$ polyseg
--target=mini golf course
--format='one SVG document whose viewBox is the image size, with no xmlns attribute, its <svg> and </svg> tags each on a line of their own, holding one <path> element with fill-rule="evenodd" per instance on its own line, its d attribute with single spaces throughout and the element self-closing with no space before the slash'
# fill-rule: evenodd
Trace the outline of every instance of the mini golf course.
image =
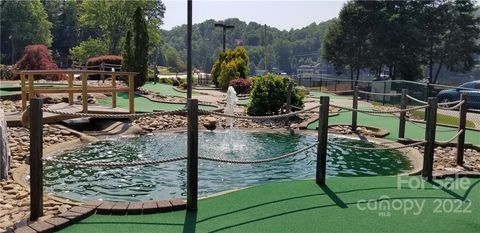
<svg viewBox="0 0 480 233">
<path fill-rule="evenodd" d="M 398 137 L 399 118 L 391 115 L 377 116 L 367 114 L 358 112 L 358 124 L 382 128 L 389 130 L 391 133 L 384 138 L 397 141 Z M 408 138 L 418 140 L 424 140 L 425 130 L 425 124 L 419 123 L 414 123 L 407 121 L 405 127 L 405 137 Z M 457 130 L 456 128 L 440 126 L 437 125 L 436 138 L 437 141 L 444 141 L 449 139 L 456 134 Z M 340 124 L 345 124 L 350 125 L 352 113 L 350 112 L 345 112 L 329 118 L 329 125 Z M 480 132 L 471 130 L 467 130 L 465 139 L 467 143 L 472 143 L 476 145 L 480 145 Z M 316 129 L 318 125 L 318 120 L 308 125 L 308 129 Z"/>
<path fill-rule="evenodd" d="M 134 96 L 134 107 L 136 112 L 144 112 L 163 111 L 167 111 L 176 110 L 184 108 L 186 104 L 178 103 L 165 103 L 152 101 L 144 97 L 140 96 Z M 117 93 L 117 107 L 128 109 L 128 93 Z M 107 98 L 101 98 L 97 99 L 99 104 L 106 106 L 111 106 L 112 102 L 111 97 Z M 211 105 L 199 105 L 199 108 L 206 110 L 212 110 L 217 108 Z"/>
<path fill-rule="evenodd" d="M 378 177 L 356 177 L 344 178 L 340 177 L 327 179 L 327 187 L 317 186 L 313 180 L 278 182 L 250 188 L 198 201 L 198 212 L 181 211 L 144 215 L 93 215 L 65 229 L 61 232 L 226 232 L 477 232 L 480 228 L 480 179 L 461 178 L 461 181 L 441 180 L 427 182 L 417 176 L 411 177 L 380 176 Z"/>
<path fill-rule="evenodd" d="M 187 93 L 186 92 L 182 92 L 175 90 L 173 86 L 171 85 L 160 83 L 152 84 L 154 83 L 146 83 L 142 88 L 147 90 L 152 91 L 164 96 L 169 96 L 186 97 Z M 193 90 L 192 95 L 198 95 L 198 93 L 194 91 Z"/>
</svg>

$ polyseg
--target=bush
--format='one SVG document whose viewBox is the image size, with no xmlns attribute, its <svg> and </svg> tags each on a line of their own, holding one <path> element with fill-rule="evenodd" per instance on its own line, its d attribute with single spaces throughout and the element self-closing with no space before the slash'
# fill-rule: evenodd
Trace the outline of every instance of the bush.
<svg viewBox="0 0 480 233">
<path fill-rule="evenodd" d="M 8 65 L 1 65 L 0 63 L 0 78 L 4 80 L 11 80 L 15 77 L 14 76 L 12 69 L 12 66 Z"/>
<path fill-rule="evenodd" d="M 113 55 L 102 55 L 100 56 L 92 57 L 87 60 L 86 65 L 89 66 L 94 66 L 99 65 L 102 63 L 118 65 L 121 65 L 122 63 L 122 58 L 121 56 Z"/>
<path fill-rule="evenodd" d="M 246 94 L 250 91 L 252 83 L 253 82 L 249 79 L 238 78 L 230 81 L 229 85 L 233 87 L 237 93 L 238 94 Z"/>
<path fill-rule="evenodd" d="M 220 53 L 218 58 L 213 65 L 211 72 L 212 80 L 217 87 L 220 87 L 225 90 L 228 88 L 229 82 L 237 77 L 244 78 L 247 76 L 249 67 L 249 58 L 244 47 L 239 47 L 234 50 L 227 50 L 224 52 Z"/>
<path fill-rule="evenodd" d="M 25 47 L 24 52 L 22 57 L 15 65 L 14 69 L 19 70 L 57 70 L 58 66 L 54 63 L 51 55 L 48 50 L 46 46 L 42 44 L 37 44 L 35 45 L 30 45 Z M 37 75 L 33 78 L 38 79 L 44 78 L 47 79 L 49 78 L 54 81 L 65 79 L 63 75 L 47 75 L 49 76 L 41 75 Z"/>
<path fill-rule="evenodd" d="M 251 101 L 249 105 L 247 110 L 249 115 L 275 115 L 280 113 L 281 108 L 286 102 L 287 90 L 289 78 L 281 76 L 276 76 L 269 74 L 261 77 L 257 77 L 253 82 L 253 86 L 250 95 Z M 298 90 L 294 88 L 291 97 L 291 104 L 296 106 L 303 107 L 303 97 Z"/>
</svg>

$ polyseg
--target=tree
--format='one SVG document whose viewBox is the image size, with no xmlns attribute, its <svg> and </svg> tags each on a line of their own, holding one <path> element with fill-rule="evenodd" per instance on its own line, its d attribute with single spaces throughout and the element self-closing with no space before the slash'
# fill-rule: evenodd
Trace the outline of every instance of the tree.
<svg viewBox="0 0 480 233">
<path fill-rule="evenodd" d="M 48 50 L 46 46 L 42 44 L 36 44 L 32 45 L 26 46 L 22 57 L 15 65 L 15 70 L 55 70 L 59 67 L 54 63 L 51 55 Z M 63 77 L 59 75 L 51 75 L 54 80 L 58 80 Z M 37 78 L 39 77 L 34 77 Z"/>
<path fill-rule="evenodd" d="M 127 71 L 133 71 L 134 69 L 134 60 L 132 47 L 131 43 L 131 39 L 132 35 L 130 30 L 128 31 L 127 32 L 124 46 L 123 55 L 122 65 L 121 69 Z"/>
<path fill-rule="evenodd" d="M 52 23 L 48 21 L 48 16 L 43 6 L 39 0 L 23 1 L 10 1 L 2 0 L 0 3 L 1 10 L 0 19 L 1 44 L 0 48 L 2 56 L 8 62 L 16 60 L 23 50 L 25 46 L 32 44 L 43 44 L 47 46 L 50 46 L 52 42 L 52 36 L 50 30 L 52 27 Z M 0 63 L 8 63 L 2 60 Z"/>
<path fill-rule="evenodd" d="M 249 58 L 244 47 L 238 47 L 234 50 L 228 50 L 228 49 L 224 52 L 220 53 L 218 58 L 215 62 L 212 68 L 212 79 L 216 86 L 218 86 L 225 90 L 227 90 L 230 81 L 237 77 L 242 78 L 246 78 L 248 74 L 249 66 Z"/>
<path fill-rule="evenodd" d="M 103 39 L 89 39 L 85 41 L 83 41 L 77 46 L 70 49 L 70 53 L 74 62 L 78 64 L 86 64 L 88 58 L 96 56 L 103 55 L 108 53 L 108 50 L 107 43 L 102 40 Z"/>
<path fill-rule="evenodd" d="M 80 27 L 78 19 L 79 17 L 78 5 L 79 3 L 75 0 L 41 0 L 47 12 L 49 21 L 53 23 L 53 27 L 51 31 L 53 38 L 52 46 L 52 50 L 58 53 L 65 61 L 69 53 L 69 49 L 77 45 L 80 39 Z"/>
<path fill-rule="evenodd" d="M 135 87 L 137 88 L 144 85 L 148 78 L 148 59 L 149 39 L 147 25 L 144 12 L 141 7 L 137 7 L 134 14 L 133 18 L 134 24 L 133 22 L 134 42 L 134 69 L 138 74 L 135 79 Z"/>
<path fill-rule="evenodd" d="M 149 37 L 153 40 L 149 42 L 157 46 L 160 42 L 160 27 L 163 22 L 162 20 L 164 16 L 165 8 L 164 4 L 159 0 L 106 1 L 90 0 L 83 0 L 80 6 L 80 23 L 84 29 L 88 29 L 95 34 L 89 36 L 103 38 L 108 44 L 109 53 L 114 54 L 120 54 L 121 50 L 122 38 L 125 38 L 127 32 L 133 25 L 131 19 L 133 16 L 137 7 L 144 9 L 145 15 L 147 21 Z"/>
</svg>

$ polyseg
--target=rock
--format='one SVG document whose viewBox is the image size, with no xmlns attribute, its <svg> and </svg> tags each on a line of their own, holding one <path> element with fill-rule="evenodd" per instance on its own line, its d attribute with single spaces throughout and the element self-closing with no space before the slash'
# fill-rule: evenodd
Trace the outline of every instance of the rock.
<svg viewBox="0 0 480 233">
<path fill-rule="evenodd" d="M 69 135 L 72 133 L 70 131 L 66 130 L 62 130 L 59 132 L 63 135 Z"/>
</svg>

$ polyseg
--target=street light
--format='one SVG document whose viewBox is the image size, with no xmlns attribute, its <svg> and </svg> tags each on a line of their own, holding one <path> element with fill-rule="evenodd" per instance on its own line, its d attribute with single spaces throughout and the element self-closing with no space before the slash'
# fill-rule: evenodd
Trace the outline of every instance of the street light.
<svg viewBox="0 0 480 233">
<path fill-rule="evenodd" d="M 234 25 L 228 25 L 221 23 L 214 23 L 215 27 L 222 27 L 223 29 L 223 51 L 225 51 L 226 47 L 226 29 L 233 29 L 234 27 Z"/>
</svg>

